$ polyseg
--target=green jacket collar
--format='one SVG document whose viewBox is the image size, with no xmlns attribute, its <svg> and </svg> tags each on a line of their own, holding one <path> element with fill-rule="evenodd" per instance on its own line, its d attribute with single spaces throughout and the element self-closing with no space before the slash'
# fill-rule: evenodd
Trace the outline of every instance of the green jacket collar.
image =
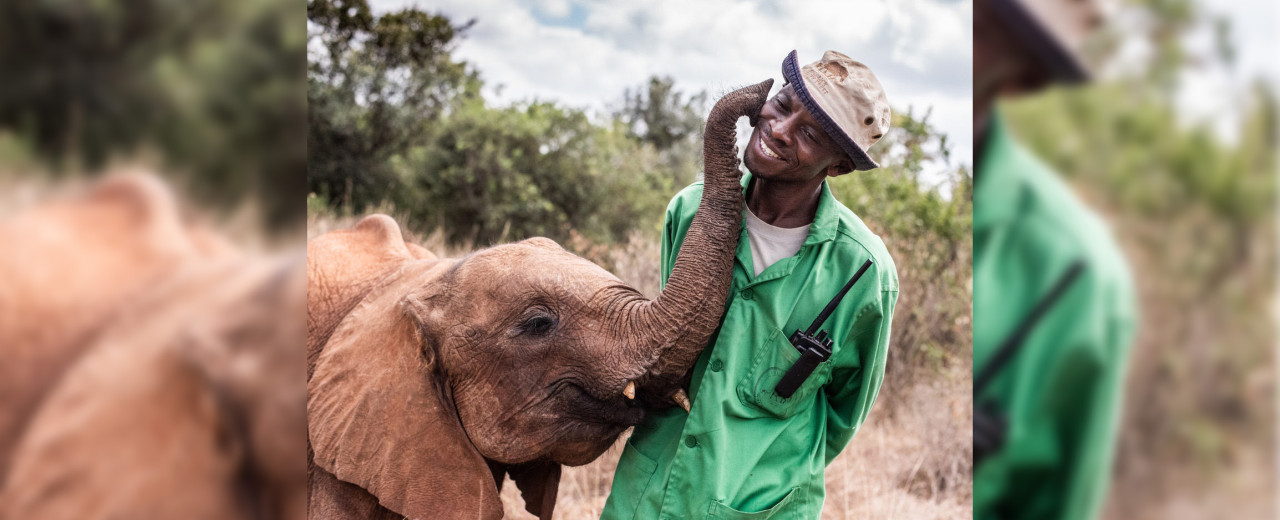
<svg viewBox="0 0 1280 520">
<path fill-rule="evenodd" d="M 982 165 L 976 176 L 979 180 L 976 184 L 974 194 L 974 227 L 976 232 L 1015 217 L 1019 208 L 1021 190 L 1020 171 L 1025 165 L 1020 162 L 1021 151 L 1018 145 L 1009 134 L 1002 119 L 998 113 L 991 114 Z"/>
<path fill-rule="evenodd" d="M 810 226 L 809 233 L 802 247 L 830 241 L 835 238 L 839 222 L 839 216 L 838 211 L 839 203 L 831 192 L 828 182 L 824 180 L 821 186 L 821 191 L 814 220 Z M 744 202 L 747 195 L 747 188 L 754 176 L 748 171 L 742 175 L 740 182 L 743 188 Z M 741 228 L 744 234 L 746 229 L 744 220 Z"/>
</svg>

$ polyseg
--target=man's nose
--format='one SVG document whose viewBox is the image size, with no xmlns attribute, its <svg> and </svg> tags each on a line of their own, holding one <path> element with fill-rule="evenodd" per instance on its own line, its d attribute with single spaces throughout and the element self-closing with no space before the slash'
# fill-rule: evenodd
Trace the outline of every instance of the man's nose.
<svg viewBox="0 0 1280 520">
<path fill-rule="evenodd" d="M 778 118 L 772 126 L 772 137 L 776 140 L 781 141 L 783 145 L 788 146 L 792 144 L 793 137 L 792 133 L 796 122 L 796 116 L 792 114 Z"/>
</svg>

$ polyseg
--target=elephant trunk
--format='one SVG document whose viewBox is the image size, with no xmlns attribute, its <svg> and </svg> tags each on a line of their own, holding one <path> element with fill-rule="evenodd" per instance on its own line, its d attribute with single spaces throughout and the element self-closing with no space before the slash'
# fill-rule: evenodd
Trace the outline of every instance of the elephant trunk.
<svg viewBox="0 0 1280 520">
<path fill-rule="evenodd" d="M 733 261 L 738 244 L 743 203 L 736 146 L 736 121 L 746 115 L 754 123 L 773 83 L 771 79 L 729 93 L 718 101 L 709 114 L 704 133 L 704 187 L 699 207 L 687 233 L 663 292 L 654 300 L 632 301 L 626 314 L 632 347 L 648 364 L 648 370 L 638 383 L 650 403 L 656 398 L 664 400 L 677 390 L 684 375 L 694 364 L 718 325 L 730 289 Z M 634 394 L 634 385 L 628 385 L 623 392 Z"/>
</svg>

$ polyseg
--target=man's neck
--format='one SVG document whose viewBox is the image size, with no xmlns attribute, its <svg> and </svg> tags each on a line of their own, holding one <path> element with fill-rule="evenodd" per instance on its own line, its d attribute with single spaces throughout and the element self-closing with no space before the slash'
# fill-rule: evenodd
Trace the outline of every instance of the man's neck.
<svg viewBox="0 0 1280 520">
<path fill-rule="evenodd" d="M 746 202 L 749 209 L 757 218 L 772 226 L 783 228 L 796 228 L 811 224 L 814 220 L 821 192 L 821 188 L 824 177 L 818 175 L 812 182 L 798 183 L 773 182 L 760 177 L 753 177 L 747 193 Z"/>
</svg>

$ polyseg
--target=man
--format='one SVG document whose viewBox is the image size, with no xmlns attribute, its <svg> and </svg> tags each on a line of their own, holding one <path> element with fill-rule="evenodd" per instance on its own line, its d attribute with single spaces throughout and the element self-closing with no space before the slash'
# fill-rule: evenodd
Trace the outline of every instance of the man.
<svg viewBox="0 0 1280 520">
<path fill-rule="evenodd" d="M 786 511 L 786 518 L 818 518 L 824 498 L 824 470 L 861 426 L 880 388 L 898 285 L 894 264 L 883 244 L 860 219 L 833 197 L 824 179 L 878 166 L 865 152 L 889 130 L 890 112 L 883 88 L 868 67 L 831 50 L 818 61 L 800 68 L 794 51 L 785 58 L 782 69 L 787 85 L 763 107 L 743 158 L 749 172 L 743 179 L 746 206 L 742 236 L 735 260 L 732 291 L 721 325 L 690 374 L 690 412 L 677 408 L 656 412 L 634 430 L 620 459 L 603 519 L 664 519 L 743 518 L 743 513 L 770 516 Z M 788 339 L 796 329 L 804 330 L 868 259 L 873 262 L 821 327 L 833 340 L 832 353 L 786 398 L 774 389 L 801 356 Z M 661 260 L 666 281 L 702 195 L 699 182 L 678 193 L 667 208 Z"/>
<path fill-rule="evenodd" d="M 1125 263 L 1105 224 L 1073 196 L 1071 189 L 1009 136 L 994 107 L 999 98 L 1031 93 L 1053 85 L 1082 82 L 1089 76 L 1078 51 L 1101 19 L 1094 2 L 1074 0 L 980 0 L 975 3 L 975 134 L 978 138 L 975 169 L 974 220 L 974 304 L 975 430 L 974 519 L 1094 519 L 1107 489 L 1125 365 L 1135 317 L 1131 283 Z M 1037 303 L 1044 307 L 1039 319 L 1028 318 Z M 1005 343 L 1007 355 L 995 355 Z"/>
</svg>

